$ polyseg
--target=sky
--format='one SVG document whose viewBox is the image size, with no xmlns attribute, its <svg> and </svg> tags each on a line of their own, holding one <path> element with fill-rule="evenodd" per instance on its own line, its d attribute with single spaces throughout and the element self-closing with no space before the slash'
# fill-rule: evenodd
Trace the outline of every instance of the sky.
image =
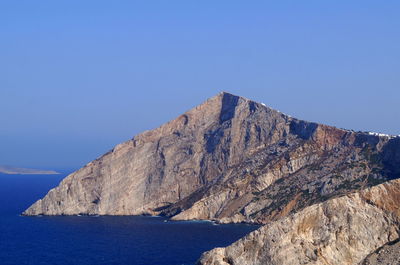
<svg viewBox="0 0 400 265">
<path fill-rule="evenodd" d="M 21 1 L 5 0 L 0 3 L 0 165 L 53 169 L 76 169 L 105 153 L 118 143 L 128 140 L 142 131 L 155 128 L 220 92 L 225 91 L 261 102 L 297 118 L 355 130 L 400 134 L 400 48 L 400 1 L 394 1 L 207 1 L 145 1 L 61 0 Z"/>
</svg>

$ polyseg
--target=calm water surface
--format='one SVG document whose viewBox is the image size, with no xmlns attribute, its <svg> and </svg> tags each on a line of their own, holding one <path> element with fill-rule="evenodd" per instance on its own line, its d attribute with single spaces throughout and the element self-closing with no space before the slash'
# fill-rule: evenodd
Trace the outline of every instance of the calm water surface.
<svg viewBox="0 0 400 265">
<path fill-rule="evenodd" d="M 189 264 L 194 264 L 202 253 L 215 247 L 226 246 L 258 227 L 247 225 L 214 225 L 209 222 L 174 222 L 158 217 L 143 217 L 139 216 L 125 217 L 102 216 L 98 217 L 77 216 L 43 217 L 22 217 L 18 215 L 32 203 L 46 194 L 49 189 L 56 186 L 65 175 L 0 175 L 0 264 L 5 265 L 11 264 L 16 265 L 31 264 L 61 265 L 74 264 L 80 265 L 105 264 L 113 265 L 132 264 L 164 264 L 168 265 Z"/>
</svg>

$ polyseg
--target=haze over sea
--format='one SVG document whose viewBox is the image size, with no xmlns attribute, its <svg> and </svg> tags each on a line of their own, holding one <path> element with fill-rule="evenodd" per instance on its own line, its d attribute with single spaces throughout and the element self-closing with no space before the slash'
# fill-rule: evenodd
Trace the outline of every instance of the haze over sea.
<svg viewBox="0 0 400 265">
<path fill-rule="evenodd" d="M 216 247 L 226 246 L 258 227 L 249 225 L 215 225 L 210 222 L 175 222 L 159 217 L 129 216 L 101 216 L 95 217 L 83 216 L 23 217 L 19 214 L 36 200 L 44 196 L 49 190 L 57 185 L 67 174 L 55 175 L 10 175 L 0 174 L 0 260 L 2 265 L 47 264 L 56 265 L 77 264 L 81 265 L 98 264 L 116 265 L 123 264 L 164 264 L 168 265 L 189 264 L 194 264 L 203 252 Z"/>
</svg>

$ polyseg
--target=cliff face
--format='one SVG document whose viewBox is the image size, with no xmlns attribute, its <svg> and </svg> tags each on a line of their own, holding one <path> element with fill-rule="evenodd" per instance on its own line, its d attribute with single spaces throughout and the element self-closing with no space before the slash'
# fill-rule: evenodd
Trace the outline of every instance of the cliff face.
<svg viewBox="0 0 400 265">
<path fill-rule="evenodd" d="M 96 214 L 122 215 L 143 214 L 156 214 L 204 187 L 223 179 L 226 172 L 259 149 L 275 143 L 290 131 L 290 118 L 278 112 L 248 100 L 224 92 L 170 122 L 154 130 L 145 132 L 124 143 L 116 146 L 113 150 L 65 178 L 58 186 L 24 212 L 25 215 Z"/>
<path fill-rule="evenodd" d="M 229 265 L 238 264 L 284 264 L 288 265 L 311 264 L 359 264 L 369 254 L 384 244 L 399 239 L 400 221 L 400 180 L 394 180 L 365 190 L 329 200 L 306 208 L 294 214 L 270 223 L 253 232 L 226 248 L 218 248 L 205 253 L 198 263 L 204 265 L 211 264 Z"/>
<path fill-rule="evenodd" d="M 200 264 L 301 264 L 309 262 L 317 264 L 354 264 L 382 245 L 397 238 L 398 210 L 394 205 L 400 195 L 397 182 L 392 180 L 400 177 L 400 138 L 396 137 L 349 131 L 296 119 L 253 101 L 226 93 L 222 93 L 158 128 L 138 135 L 65 178 L 59 185 L 25 211 L 23 215 L 63 215 L 86 214 L 115 215 L 155 214 L 168 216 L 176 220 L 199 219 L 209 219 L 221 222 L 247 222 L 267 225 L 227 248 L 211 251 L 204 256 Z M 295 253 L 289 257 L 279 250 L 284 246 Z M 360 245 L 366 243 L 366 247 L 359 251 Z M 373 227 L 374 232 L 367 232 Z"/>
</svg>

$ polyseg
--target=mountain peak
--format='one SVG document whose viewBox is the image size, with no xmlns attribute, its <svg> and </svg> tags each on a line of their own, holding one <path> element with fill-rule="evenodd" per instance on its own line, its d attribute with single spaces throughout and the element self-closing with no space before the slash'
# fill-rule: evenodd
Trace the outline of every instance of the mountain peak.
<svg viewBox="0 0 400 265">
<path fill-rule="evenodd" d="M 213 97 L 211 98 L 219 98 L 223 99 L 230 98 L 236 98 L 238 100 L 240 99 L 247 102 L 253 102 L 258 104 L 262 104 L 254 100 L 241 96 L 225 91 L 222 91 Z M 265 105 L 264 103 L 263 105 Z"/>
<path fill-rule="evenodd" d="M 242 97 L 226 91 L 222 91 L 218 93 L 217 96 L 223 96 L 221 97 L 226 96 L 231 96 L 235 97 L 244 98 Z"/>
<path fill-rule="evenodd" d="M 258 101 L 241 96 L 225 91 L 221 91 L 215 96 L 209 99 L 219 98 L 223 100 L 225 99 L 225 104 L 230 102 L 232 103 L 240 100 L 252 105 L 257 104 L 255 105 L 260 105 L 274 111 L 279 112 L 281 112 L 269 106 L 262 102 L 258 102 Z M 290 115 L 285 114 L 284 115 L 288 116 Z"/>
<path fill-rule="evenodd" d="M 270 229 L 270 224 L 279 227 L 264 234 L 279 234 L 283 227 L 289 231 L 292 226 L 291 238 L 305 238 L 311 242 L 322 242 L 321 250 L 325 245 L 326 233 L 316 233 L 312 231 L 325 231 L 326 219 L 337 224 L 331 241 L 340 239 L 339 245 L 358 251 L 346 238 L 334 236 L 343 232 L 342 227 L 349 227 L 347 214 L 356 212 L 352 205 L 364 209 L 359 218 L 366 220 L 374 219 L 378 225 L 386 222 L 394 211 L 397 219 L 389 222 L 394 226 L 385 228 L 389 235 L 380 236 L 381 230 L 374 229 L 376 234 L 365 232 L 359 242 L 375 242 L 362 252 L 354 254 L 361 258 L 389 240 L 396 239 L 399 216 L 398 206 L 400 184 L 379 187 L 364 195 L 365 201 L 345 203 L 357 197 L 345 197 L 349 194 L 400 177 L 400 139 L 353 132 L 291 118 L 260 103 L 223 91 L 173 120 L 151 131 L 147 131 L 124 143 L 65 178 L 59 185 L 25 211 L 23 215 L 136 215 L 145 214 L 170 216 L 175 220 L 208 219 L 224 222 L 248 222 L 268 225 L 260 229 Z M 253 243 L 264 242 L 266 237 L 255 234 L 247 244 L 260 253 L 279 241 L 270 243 L 265 247 Z M 315 253 L 315 245 L 295 243 L 299 249 L 290 253 Z M 293 224 L 284 223 L 280 225 L 279 220 L 300 213 Z M 343 250 L 339 250 L 338 254 L 331 255 L 333 261 L 329 264 L 346 264 L 347 260 L 335 260 Z M 325 215 L 325 209 L 315 210 L 320 204 L 333 200 L 332 204 L 324 204 L 331 210 Z M 369 223 L 362 223 L 354 231 L 370 227 Z M 332 213 L 340 213 L 337 218 L 325 218 Z M 381 218 L 382 211 L 379 207 L 391 212 Z M 344 197 L 338 209 L 337 200 L 340 196 Z M 370 211 L 373 205 L 378 206 L 376 213 Z M 374 196 L 380 200 L 370 204 Z M 231 255 L 224 260 L 236 260 Z M 287 237 L 282 242 L 291 242 Z M 328 249 L 337 249 L 335 244 Z M 264 259 L 256 264 L 265 264 Z M 383 239 L 375 243 L 376 237 Z M 278 264 L 292 264 L 284 261 Z M 387 197 L 382 200 L 380 194 Z"/>
<path fill-rule="evenodd" d="M 232 93 L 225 91 L 221 91 L 216 95 L 208 99 L 203 103 L 220 104 L 221 104 L 221 110 L 227 111 L 228 110 L 232 111 L 232 110 L 235 106 L 241 102 L 249 105 L 250 107 L 251 108 L 257 106 L 262 106 L 274 111 L 279 112 L 279 111 L 272 108 L 261 102 L 256 101 L 242 96 L 236 95 Z"/>
</svg>

